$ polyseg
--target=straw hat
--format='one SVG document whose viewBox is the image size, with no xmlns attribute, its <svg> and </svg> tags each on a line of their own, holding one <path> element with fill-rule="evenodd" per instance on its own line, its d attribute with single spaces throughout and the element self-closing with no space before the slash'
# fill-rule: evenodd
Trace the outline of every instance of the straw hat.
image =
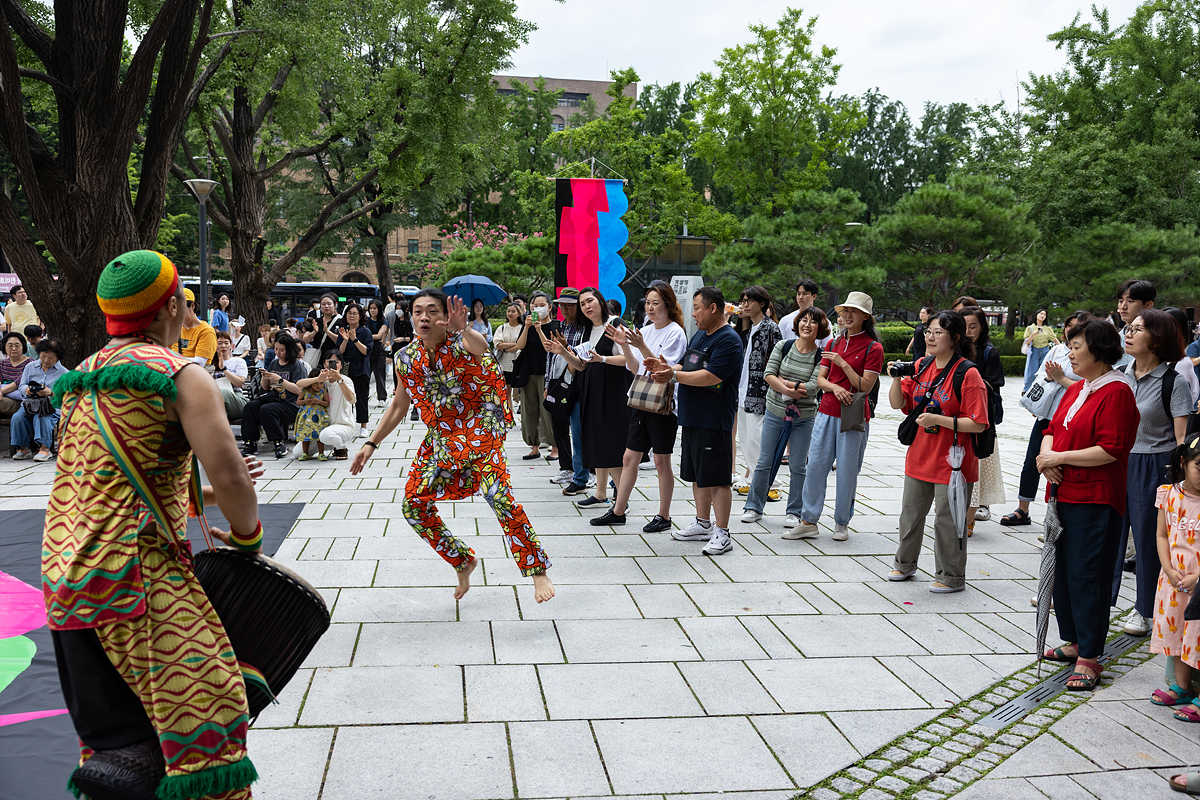
<svg viewBox="0 0 1200 800">
<path fill-rule="evenodd" d="M 835 307 L 835 311 L 840 311 L 844 308 L 853 308 L 873 317 L 873 301 L 870 295 L 863 292 L 853 291 L 848 294 L 843 302 Z"/>
</svg>

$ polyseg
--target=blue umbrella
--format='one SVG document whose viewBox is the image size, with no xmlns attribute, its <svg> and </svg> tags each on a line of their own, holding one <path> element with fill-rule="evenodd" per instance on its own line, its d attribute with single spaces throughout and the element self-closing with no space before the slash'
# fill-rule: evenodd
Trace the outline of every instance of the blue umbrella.
<svg viewBox="0 0 1200 800">
<path fill-rule="evenodd" d="M 446 283 L 443 288 L 448 295 L 455 295 L 461 298 L 468 307 L 477 299 L 482 300 L 486 306 L 496 305 L 505 299 L 507 295 L 503 288 L 486 276 L 468 274 L 453 278 Z"/>
</svg>

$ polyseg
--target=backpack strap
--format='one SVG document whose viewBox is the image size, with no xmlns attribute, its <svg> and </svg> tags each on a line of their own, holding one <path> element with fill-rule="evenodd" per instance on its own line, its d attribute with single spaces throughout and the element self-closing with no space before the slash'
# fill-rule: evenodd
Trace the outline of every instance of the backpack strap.
<svg viewBox="0 0 1200 800">
<path fill-rule="evenodd" d="M 1173 394 L 1173 390 L 1177 376 L 1175 369 L 1175 362 L 1167 362 L 1168 368 L 1162 379 L 1162 388 L 1160 397 L 1163 410 L 1169 420 L 1173 420 L 1174 416 L 1171 407 L 1171 399 Z"/>
</svg>

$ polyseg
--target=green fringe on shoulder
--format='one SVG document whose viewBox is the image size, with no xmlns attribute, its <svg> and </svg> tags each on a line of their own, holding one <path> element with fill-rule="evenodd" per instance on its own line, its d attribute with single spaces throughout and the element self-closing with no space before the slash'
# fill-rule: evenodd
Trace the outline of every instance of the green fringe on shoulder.
<svg viewBox="0 0 1200 800">
<path fill-rule="evenodd" d="M 92 389 L 107 390 L 122 388 L 152 392 L 174 402 L 177 396 L 176 382 L 169 377 L 149 367 L 135 363 L 126 363 L 88 371 L 71 370 L 56 381 L 54 387 L 53 402 L 56 407 L 61 407 L 63 398 L 68 392 L 87 391 Z"/>
<path fill-rule="evenodd" d="M 159 800 L 186 800 L 211 796 L 247 787 L 259 777 L 251 760 L 247 757 L 235 763 L 223 765 L 184 775 L 167 775 L 158 785 L 156 793 Z"/>
</svg>

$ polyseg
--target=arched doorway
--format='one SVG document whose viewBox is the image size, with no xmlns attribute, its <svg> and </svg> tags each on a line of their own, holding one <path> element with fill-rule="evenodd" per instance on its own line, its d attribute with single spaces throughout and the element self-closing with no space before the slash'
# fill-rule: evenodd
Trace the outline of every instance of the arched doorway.
<svg viewBox="0 0 1200 800">
<path fill-rule="evenodd" d="M 365 274 L 357 271 L 350 271 L 341 277 L 341 282 L 369 283 L 371 282 Z"/>
</svg>

